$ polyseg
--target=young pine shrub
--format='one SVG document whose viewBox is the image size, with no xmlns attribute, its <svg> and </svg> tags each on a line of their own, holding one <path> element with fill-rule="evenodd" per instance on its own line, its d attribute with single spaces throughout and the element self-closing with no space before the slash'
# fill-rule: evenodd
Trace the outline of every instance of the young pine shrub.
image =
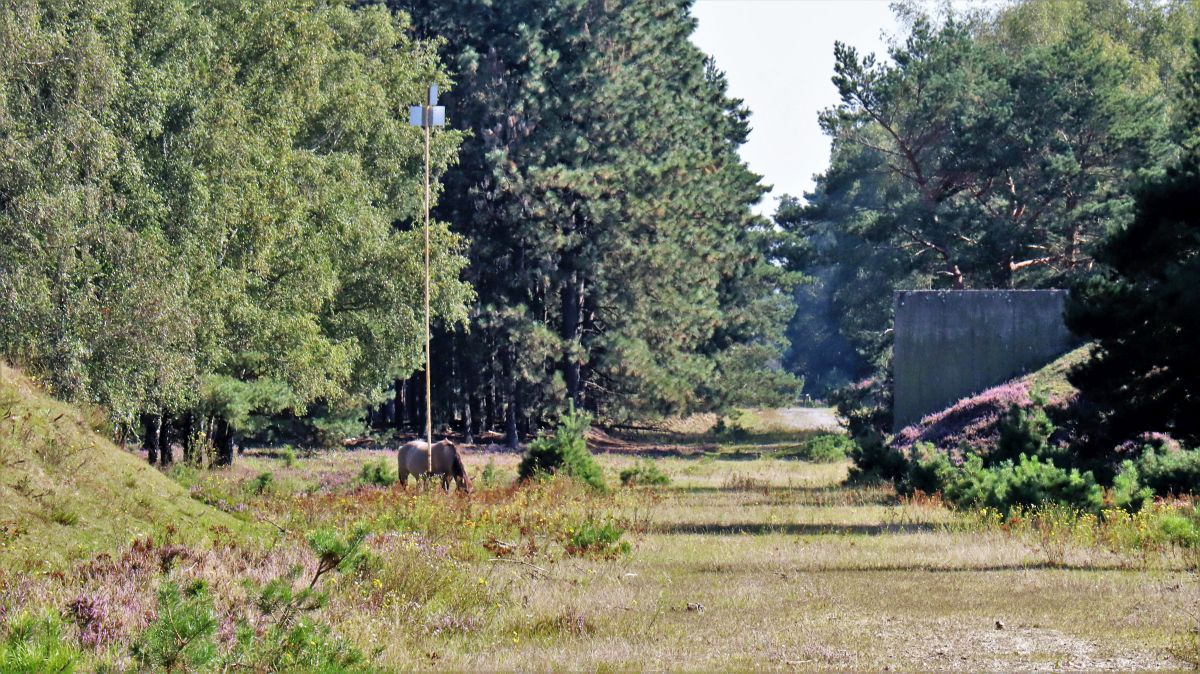
<svg viewBox="0 0 1200 674">
<path fill-rule="evenodd" d="M 10 617 L 1 633 L 6 633 L 0 644 L 0 672 L 73 672 L 84 656 L 82 651 L 68 643 L 64 633 L 66 627 L 61 616 L 51 612 L 38 617 L 24 612 Z"/>
<path fill-rule="evenodd" d="M 644 458 L 635 465 L 621 471 L 619 475 L 622 485 L 629 487 L 634 486 L 644 486 L 648 487 L 665 486 L 670 483 L 670 478 L 652 461 Z"/>
<path fill-rule="evenodd" d="M 361 484 L 370 486 L 389 487 L 396 483 L 398 477 L 396 473 L 392 470 L 390 462 L 384 459 L 380 459 L 375 461 L 370 461 L 364 464 L 361 468 L 358 480 Z"/>
<path fill-rule="evenodd" d="M 1118 507 L 1128 512 L 1137 512 L 1153 501 L 1154 491 L 1143 485 L 1137 464 L 1131 460 L 1125 460 L 1121 465 L 1120 470 L 1114 478 L 1111 493 L 1112 502 Z"/>
<path fill-rule="evenodd" d="M 564 544 L 565 549 L 568 554 L 574 556 L 585 556 L 611 559 L 629 552 L 631 548 L 630 543 L 620 540 L 625 531 L 612 523 L 598 523 L 587 519 L 576 529 L 569 530 L 567 539 Z"/>
<path fill-rule="evenodd" d="M 290 468 L 294 467 L 298 461 L 297 455 L 293 447 L 289 445 L 284 445 L 280 452 L 280 457 L 282 460 L 285 467 Z"/>
<path fill-rule="evenodd" d="M 1200 450 L 1154 450 L 1148 447 L 1136 465 L 1141 483 L 1156 495 L 1161 496 L 1191 494 L 1200 494 Z"/>
<path fill-rule="evenodd" d="M 905 475 L 897 484 L 897 491 L 905 495 L 920 493 L 930 495 L 945 491 L 947 484 L 956 478 L 959 472 L 945 453 L 940 451 L 933 444 L 924 442 L 915 444 Z"/>
<path fill-rule="evenodd" d="M 833 463 L 845 460 L 856 447 L 855 443 L 847 436 L 842 434 L 824 433 L 810 439 L 803 444 L 801 455 L 807 460 L 820 463 Z"/>
<path fill-rule="evenodd" d="M 606 489 L 603 471 L 587 448 L 586 435 L 591 423 L 591 418 L 587 413 L 576 411 L 572 404 L 561 418 L 559 425 L 549 434 L 544 433 L 531 443 L 519 466 L 519 479 L 526 480 L 542 475 L 562 473 L 601 491 Z"/>
<path fill-rule="evenodd" d="M 1009 460 L 987 469 L 978 455 L 970 455 L 962 467 L 947 482 L 943 492 L 944 496 L 958 507 L 982 507 L 993 508 L 1006 514 L 1018 506 L 1035 506 L 1049 503 L 1072 507 L 1087 512 L 1098 512 L 1102 504 L 1102 491 L 1090 471 L 1081 473 L 1076 469 L 1067 470 L 1057 467 L 1051 462 L 1020 454 L 1017 464 Z"/>
<path fill-rule="evenodd" d="M 1051 437 L 1056 429 L 1043 407 L 1039 405 L 1027 408 L 1011 403 L 1006 412 L 1002 414 L 998 422 L 999 437 L 995 450 L 988 454 L 987 461 L 988 465 L 996 465 L 1005 460 L 1015 461 L 1022 455 L 1039 459 L 1062 459 L 1062 453 L 1051 442 Z"/>
<path fill-rule="evenodd" d="M 167 581 L 161 585 L 158 592 L 158 612 L 156 618 L 133 644 L 132 655 L 142 668 L 151 671 L 194 671 L 204 669 L 216 660 L 218 653 L 215 636 L 218 625 L 213 600 L 206 585 L 201 581 L 194 581 L 182 589 L 177 583 Z"/>
</svg>

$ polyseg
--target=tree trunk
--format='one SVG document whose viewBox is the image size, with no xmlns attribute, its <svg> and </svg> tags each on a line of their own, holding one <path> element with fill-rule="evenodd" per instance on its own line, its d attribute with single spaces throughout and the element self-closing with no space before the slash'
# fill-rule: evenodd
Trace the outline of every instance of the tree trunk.
<svg viewBox="0 0 1200 674">
<path fill-rule="evenodd" d="M 216 447 L 216 456 L 214 465 L 225 466 L 232 465 L 234 457 L 234 450 L 235 440 L 233 430 L 226 420 L 219 418 L 214 421 L 213 441 Z"/>
<path fill-rule="evenodd" d="M 166 415 L 163 415 L 159 431 L 159 465 L 165 468 L 172 464 L 174 459 L 172 444 L 172 418 Z"/>
<path fill-rule="evenodd" d="M 143 447 L 147 452 L 147 456 L 148 462 L 152 465 L 156 464 L 158 459 L 159 445 L 159 432 L 162 419 L 160 415 L 145 413 L 141 415 L 142 426 L 144 434 L 143 439 Z"/>
<path fill-rule="evenodd" d="M 195 417 L 193 413 L 189 412 L 183 418 L 181 425 L 181 429 L 182 437 L 181 442 L 184 462 L 191 465 L 194 461 L 193 449 L 194 451 L 194 437 L 196 433 L 195 424 Z"/>
<path fill-rule="evenodd" d="M 576 355 L 579 344 L 584 286 L 582 278 L 578 271 L 572 271 L 565 281 L 562 290 L 562 327 L 561 336 L 564 343 L 563 366 L 564 377 L 567 388 L 568 400 L 577 408 L 580 404 L 580 363 Z"/>
<path fill-rule="evenodd" d="M 396 391 L 396 396 L 394 404 L 396 409 L 392 421 L 392 427 L 401 432 L 408 424 L 408 403 L 404 391 L 404 379 L 397 379 L 392 386 Z"/>
<path fill-rule="evenodd" d="M 516 379 L 512 354 L 508 353 L 505 371 L 507 389 L 506 394 L 507 401 L 505 418 L 506 444 L 508 448 L 514 450 L 519 448 L 518 427 L 518 412 Z"/>
</svg>

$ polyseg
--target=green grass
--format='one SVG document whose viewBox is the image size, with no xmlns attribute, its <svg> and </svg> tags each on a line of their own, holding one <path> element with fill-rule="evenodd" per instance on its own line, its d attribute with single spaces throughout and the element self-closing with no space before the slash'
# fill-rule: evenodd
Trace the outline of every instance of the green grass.
<svg viewBox="0 0 1200 674">
<path fill-rule="evenodd" d="M 162 532 L 169 525 L 198 541 L 246 529 L 240 521 L 191 499 L 184 488 L 131 453 L 122 451 L 96 431 L 101 421 L 49 397 L 20 372 L 0 364 L 0 567 L 8 569 L 54 569 L 103 551 L 111 551 L 133 539 Z"/>
<path fill-rule="evenodd" d="M 1030 395 L 1036 399 L 1043 399 L 1049 401 L 1060 401 L 1068 399 L 1076 394 L 1077 390 L 1069 381 L 1067 376 L 1071 369 L 1084 362 L 1089 358 L 1093 346 L 1085 345 L 1074 350 L 1062 356 L 1040 369 L 1026 376 L 1029 386 Z"/>
</svg>

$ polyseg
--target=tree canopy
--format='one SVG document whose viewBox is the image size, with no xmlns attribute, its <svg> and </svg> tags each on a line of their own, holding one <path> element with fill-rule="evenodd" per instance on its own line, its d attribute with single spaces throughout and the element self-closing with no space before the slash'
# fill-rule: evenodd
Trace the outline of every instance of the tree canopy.
<svg viewBox="0 0 1200 674">
<path fill-rule="evenodd" d="M 556 412 L 567 399 L 608 419 L 694 411 L 738 403 L 780 400 L 796 388 L 790 377 L 770 367 L 779 352 L 792 279 L 772 261 L 777 243 L 769 222 L 751 211 L 766 189 L 736 154 L 748 134 L 747 110 L 727 95 L 724 77 L 688 39 L 695 26 L 686 1 L 618 2 L 457 0 L 448 2 L 396 1 L 389 3 L 413 15 L 422 36 L 445 36 L 442 52 L 457 84 L 446 100 L 451 122 L 474 132 L 464 143 L 459 165 L 450 170 L 439 215 L 470 240 L 468 277 L 479 293 L 469 334 L 444 334 L 434 348 L 444 359 L 439 369 L 463 374 L 436 391 L 443 408 L 462 410 L 476 423 L 505 414 L 511 438 L 517 427 Z"/>
<path fill-rule="evenodd" d="M 1102 453 L 1147 432 L 1167 432 L 1192 446 L 1200 442 L 1200 363 L 1195 356 L 1192 339 L 1200 332 L 1200 205 L 1196 200 L 1200 192 L 1200 38 L 1195 39 L 1192 65 L 1181 81 L 1179 92 L 1179 117 L 1174 129 L 1180 155 L 1163 175 L 1147 183 L 1137 192 L 1133 222 L 1116 232 L 1097 254 L 1106 271 L 1080 285 L 1068 312 L 1071 328 L 1097 341 L 1094 357 L 1071 373 L 1093 415 L 1091 450 Z"/>
<path fill-rule="evenodd" d="M 1179 36 L 1195 23 L 1193 7 L 1186 3 L 1129 3 L 1119 0 L 1067 3 L 1033 0 L 992 13 L 931 17 L 905 6 L 900 12 L 908 27 L 883 60 L 838 42 L 834 78 L 841 101 L 821 115 L 821 124 L 832 140 L 831 164 L 805 202 L 784 199 L 775 219 L 781 227 L 801 238 L 793 257 L 798 267 L 819 277 L 820 286 L 800 308 L 790 361 L 799 366 L 821 363 L 824 340 L 803 340 L 815 332 L 800 317 L 834 316 L 836 330 L 860 356 L 827 365 L 862 374 L 864 361 L 882 367 L 888 360 L 893 289 L 1064 287 L 1098 272 L 1095 257 L 1106 236 L 1129 221 L 1133 210 L 1132 187 L 1156 171 L 1170 151 L 1166 135 L 1170 104 L 1165 92 L 1180 63 Z"/>
<path fill-rule="evenodd" d="M 103 404 L 118 422 L 131 425 L 137 413 L 194 413 L 235 425 L 251 411 L 304 413 L 309 404 L 364 399 L 417 366 L 420 354 L 421 237 L 409 227 L 421 209 L 422 133 L 408 126 L 403 104 L 419 98 L 427 80 L 445 80 L 432 45 L 409 37 L 407 18 L 380 7 L 358 9 L 307 0 L 222 0 L 198 5 L 171 0 L 28 1 L 11 2 L 0 11 L 0 352 L 42 375 L 55 395 Z M 461 280 L 463 240 L 440 225 L 435 236 L 436 313 L 448 322 L 463 321 L 470 290 Z M 461 135 L 440 134 L 433 152 L 436 174 L 450 165 Z"/>
</svg>

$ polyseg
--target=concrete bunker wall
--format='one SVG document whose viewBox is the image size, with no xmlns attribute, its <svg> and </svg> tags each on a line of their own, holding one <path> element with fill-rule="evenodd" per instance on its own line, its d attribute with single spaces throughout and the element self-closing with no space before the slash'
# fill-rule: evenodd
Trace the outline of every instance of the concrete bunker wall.
<svg viewBox="0 0 1200 674">
<path fill-rule="evenodd" d="M 966 397 L 1018 375 L 1040 367 L 1069 350 L 1077 341 L 1066 328 L 1063 315 L 1067 292 L 1060 290 L 968 290 L 964 291 L 900 291 L 895 293 L 894 352 L 894 423 L 897 430 Z"/>
</svg>

